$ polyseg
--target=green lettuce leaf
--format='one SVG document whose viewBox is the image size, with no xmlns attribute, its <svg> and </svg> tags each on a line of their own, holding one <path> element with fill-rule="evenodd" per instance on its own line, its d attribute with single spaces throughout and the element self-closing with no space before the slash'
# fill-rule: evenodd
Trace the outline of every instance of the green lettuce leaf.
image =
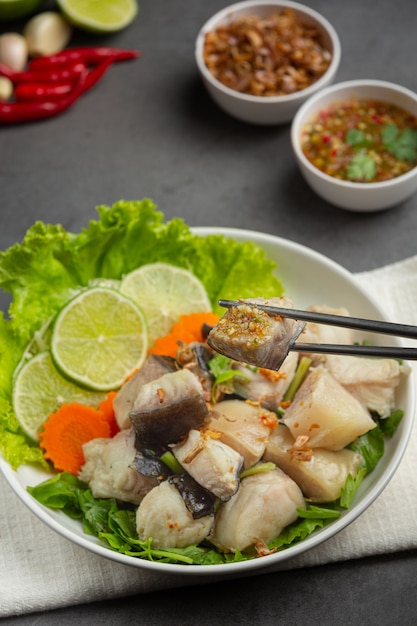
<svg viewBox="0 0 417 626">
<path fill-rule="evenodd" d="M 17 424 L 12 408 L 13 373 L 33 336 L 50 320 L 54 318 L 60 309 L 78 290 L 97 278 L 118 279 L 134 269 L 150 262 L 165 262 L 185 268 L 194 273 L 205 285 L 214 310 L 221 311 L 217 304 L 217 299 L 256 296 L 270 297 L 283 294 L 283 287 L 275 273 L 276 265 L 267 258 L 264 250 L 250 242 L 240 243 L 220 235 L 202 237 L 195 235 L 180 217 L 164 222 L 164 217 L 150 198 L 139 201 L 119 201 L 110 207 L 102 205 L 97 208 L 99 219 L 90 221 L 85 229 L 76 234 L 67 231 L 60 225 L 52 225 L 36 222 L 27 232 L 22 242 L 15 244 L 0 254 L 0 288 L 12 296 L 7 318 L 0 314 L 0 451 L 13 468 L 23 463 L 42 462 L 39 448 L 28 440 Z"/>
</svg>

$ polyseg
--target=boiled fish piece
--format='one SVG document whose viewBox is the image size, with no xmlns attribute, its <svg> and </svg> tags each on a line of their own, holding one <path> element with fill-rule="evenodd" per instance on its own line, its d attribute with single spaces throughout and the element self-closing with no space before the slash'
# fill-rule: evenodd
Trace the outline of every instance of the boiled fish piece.
<svg viewBox="0 0 417 626">
<path fill-rule="evenodd" d="M 175 362 L 172 358 L 151 354 L 146 360 L 142 367 L 124 384 L 115 397 L 113 401 L 113 407 L 116 421 L 120 429 L 130 428 L 131 424 L 129 414 L 133 407 L 139 391 L 143 385 L 169 372 L 176 371 Z"/>
<path fill-rule="evenodd" d="M 220 441 L 231 447 L 243 457 L 245 469 L 251 467 L 259 461 L 263 454 L 272 428 L 277 426 L 277 416 L 258 404 L 252 404 L 241 400 L 232 399 L 219 402 L 212 408 L 207 428 L 211 431 L 220 432 Z"/>
<path fill-rule="evenodd" d="M 294 308 L 291 299 L 280 297 L 267 299 L 259 298 L 242 300 L 237 306 L 230 307 L 225 314 L 213 328 L 208 335 L 207 343 L 216 351 L 235 360 L 271 370 L 277 370 L 281 366 L 293 344 L 300 334 L 304 327 L 304 323 L 277 315 L 272 315 L 248 303 L 267 305 L 288 308 Z"/>
<path fill-rule="evenodd" d="M 283 421 L 290 430 L 294 438 L 302 435 L 308 437 L 309 446 L 313 448 L 325 448 L 331 450 L 339 450 L 345 447 L 359 436 L 364 434 L 376 426 L 367 409 L 350 393 L 323 367 L 320 366 L 312 369 L 298 390 L 290 406 L 286 409 Z"/>
<path fill-rule="evenodd" d="M 214 354 L 212 350 L 204 343 L 198 342 L 193 342 L 189 344 L 180 343 L 176 356 L 176 359 L 180 367 L 189 369 L 198 379 L 202 385 L 204 396 L 207 402 L 211 401 L 212 397 L 212 390 L 214 381 L 214 377 L 208 366 L 208 361 L 213 358 Z"/>
<path fill-rule="evenodd" d="M 245 377 L 236 376 L 233 380 L 234 390 L 236 394 L 244 398 L 259 402 L 265 407 L 272 411 L 277 410 L 295 374 L 297 368 L 299 355 L 295 352 L 290 352 L 278 370 L 273 370 L 262 368 L 254 368 L 241 363 L 236 363 L 233 368 L 245 373 Z"/>
<path fill-rule="evenodd" d="M 214 515 L 206 515 L 195 519 L 187 507 L 182 496 L 176 487 L 168 480 L 163 482 L 147 494 L 138 508 L 136 515 L 136 525 L 139 539 L 144 540 L 153 537 L 153 548 L 183 548 L 193 544 L 199 544 L 208 536 L 212 528 L 214 521 Z"/>
<path fill-rule="evenodd" d="M 395 392 L 403 376 L 407 376 L 411 370 L 410 366 L 404 363 L 400 364 L 397 360 L 385 358 L 378 359 L 352 356 L 332 355 L 327 355 L 325 362 L 326 366 L 337 381 L 371 411 L 375 411 L 382 419 L 388 417 L 395 408 Z"/>
<path fill-rule="evenodd" d="M 239 487 L 240 473 L 244 463 L 243 457 L 232 448 L 221 441 L 219 432 L 193 430 L 189 431 L 187 439 L 182 443 L 171 448 L 174 455 L 182 466 L 201 486 L 214 495 L 224 501 L 230 499 Z"/>
<path fill-rule="evenodd" d="M 159 450 L 165 448 L 170 444 L 178 443 L 192 429 L 201 427 L 209 414 L 201 383 L 188 369 L 183 369 L 169 373 L 147 383 L 141 387 L 135 401 L 133 408 L 130 412 L 130 420 L 137 436 L 137 447 Z"/>
<path fill-rule="evenodd" d="M 355 477 L 363 462 L 362 456 L 354 451 L 347 449 L 336 451 L 327 450 L 322 448 L 309 448 L 308 441 L 303 442 L 301 437 L 296 441 L 286 426 L 280 424 L 270 435 L 262 461 L 269 461 L 274 463 L 279 467 L 299 485 L 305 497 L 312 501 L 320 503 L 332 502 L 338 499 L 349 475 Z"/>
<path fill-rule="evenodd" d="M 296 520 L 298 516 L 297 509 L 305 509 L 305 502 L 301 490 L 295 482 L 280 469 L 276 468 L 272 470 L 259 472 L 242 479 L 239 491 L 227 502 L 222 505 L 217 513 L 214 527 L 209 539 L 220 550 L 233 552 L 237 550 L 242 551 L 249 549 L 260 541 L 266 544 L 279 535 L 284 528 Z"/>
<path fill-rule="evenodd" d="M 136 454 L 135 441 L 135 435 L 132 429 L 125 429 L 116 434 L 113 438 L 96 438 L 82 445 L 85 462 L 79 474 L 79 478 L 88 484 L 95 498 L 114 498 L 126 502 L 139 504 L 148 492 L 160 483 L 156 477 L 145 476 L 137 472 L 132 466 Z"/>
<path fill-rule="evenodd" d="M 345 344 L 349 345 L 354 343 L 354 333 L 352 329 L 320 323 L 312 322 L 307 322 L 305 327 L 302 332 L 299 340 L 303 342 L 314 343 L 339 344 Z M 314 305 L 307 307 L 307 311 L 344 316 L 349 317 L 351 313 L 344 307 L 335 308 L 327 305 Z"/>
</svg>

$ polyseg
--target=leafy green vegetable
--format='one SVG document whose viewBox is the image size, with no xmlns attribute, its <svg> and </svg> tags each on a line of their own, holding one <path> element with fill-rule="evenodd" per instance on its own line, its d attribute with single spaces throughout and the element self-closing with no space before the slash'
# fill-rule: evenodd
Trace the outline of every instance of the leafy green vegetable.
<svg viewBox="0 0 417 626">
<path fill-rule="evenodd" d="M 356 149 L 366 148 L 372 146 L 372 140 L 367 137 L 365 132 L 362 130 L 354 128 L 349 128 L 345 136 L 345 141 Z"/>
<path fill-rule="evenodd" d="M 318 507 L 308 504 L 305 510 L 298 509 L 299 516 L 298 520 L 284 529 L 277 538 L 268 544 L 269 549 L 282 549 L 298 543 L 304 539 L 317 529 L 322 528 L 332 522 L 340 516 L 340 512 L 330 507 Z"/>
<path fill-rule="evenodd" d="M 361 454 L 364 459 L 364 463 L 368 473 L 374 469 L 380 459 L 383 455 L 385 447 L 383 432 L 378 424 L 376 427 L 360 437 L 348 447 L 353 450 Z"/>
<path fill-rule="evenodd" d="M 417 158 L 417 130 L 411 128 L 407 128 L 400 131 L 395 124 L 391 124 L 384 127 L 381 132 L 382 137 L 385 149 L 395 156 L 399 160 L 403 160 L 411 162 L 415 161 Z"/>
<path fill-rule="evenodd" d="M 368 473 L 367 467 L 361 467 L 357 473 L 354 478 L 350 473 L 348 476 L 340 497 L 340 506 L 345 509 L 349 509 L 352 503 L 358 489 L 363 480 Z"/>
<path fill-rule="evenodd" d="M 233 369 L 232 366 L 234 362 L 230 358 L 220 354 L 216 354 L 213 358 L 208 361 L 208 366 L 214 378 L 214 382 L 212 386 L 212 402 L 215 403 L 216 390 L 219 385 L 226 386 L 230 393 L 233 391 L 233 386 L 229 386 L 228 383 L 232 383 L 233 379 L 236 377 L 250 378 L 244 371 Z"/>
<path fill-rule="evenodd" d="M 349 162 L 347 166 L 347 179 L 355 181 L 365 180 L 370 181 L 375 177 L 376 171 L 376 166 L 375 162 L 372 157 L 362 152 L 361 152 L 354 155 Z"/>
<path fill-rule="evenodd" d="M 379 425 L 384 435 L 391 438 L 395 433 L 404 415 L 404 410 L 398 409 L 393 411 L 389 417 L 384 419 L 379 420 Z"/>
<path fill-rule="evenodd" d="M 303 518 L 314 519 L 336 519 L 340 517 L 340 512 L 336 509 L 325 507 L 321 507 L 314 505 L 310 504 L 304 509 L 299 509 L 297 510 L 299 517 Z"/>
<path fill-rule="evenodd" d="M 364 131 L 355 128 L 351 128 L 346 132 L 345 141 L 351 145 L 355 145 L 362 144 L 365 138 L 365 134 Z"/>
<path fill-rule="evenodd" d="M 221 312 L 216 302 L 220 298 L 250 297 L 261 293 L 266 297 L 282 294 L 283 288 L 275 273 L 275 264 L 267 258 L 263 249 L 250 242 L 240 243 L 220 235 L 198 236 L 178 217 L 164 223 L 164 216 L 150 199 L 138 201 L 119 201 L 111 207 L 98 206 L 99 219 L 91 222 L 78 234 L 69 233 L 60 225 L 47 225 L 38 221 L 28 230 L 22 242 L 15 244 L 0 254 L 0 288 L 12 295 L 8 320 L 0 312 L 0 451 L 14 469 L 23 463 L 34 462 L 44 463 L 40 449 L 28 441 L 15 420 L 12 405 L 13 372 L 32 339 L 74 294 L 97 278 L 119 280 L 123 275 L 144 264 L 161 261 L 186 268 L 193 272 L 205 285 L 214 310 Z"/>
</svg>

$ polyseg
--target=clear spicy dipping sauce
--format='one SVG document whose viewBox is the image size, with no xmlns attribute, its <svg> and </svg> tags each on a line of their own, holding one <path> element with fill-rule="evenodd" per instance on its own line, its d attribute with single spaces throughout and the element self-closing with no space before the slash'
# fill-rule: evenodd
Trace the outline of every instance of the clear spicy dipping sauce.
<svg viewBox="0 0 417 626">
<path fill-rule="evenodd" d="M 368 99 L 354 99 L 336 103 L 323 110 L 303 129 L 301 141 L 304 154 L 315 167 L 333 177 L 354 182 L 381 182 L 397 177 L 407 172 L 417 165 L 417 118 L 394 104 Z"/>
</svg>

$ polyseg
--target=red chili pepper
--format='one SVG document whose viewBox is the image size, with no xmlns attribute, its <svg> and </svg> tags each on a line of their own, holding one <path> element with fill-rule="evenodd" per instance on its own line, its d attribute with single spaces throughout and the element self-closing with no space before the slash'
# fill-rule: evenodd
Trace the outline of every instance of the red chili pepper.
<svg viewBox="0 0 417 626">
<path fill-rule="evenodd" d="M 77 80 L 82 73 L 86 71 L 87 67 L 84 63 L 78 62 L 65 68 L 49 71 L 34 71 L 30 70 L 23 72 L 15 72 L 9 77 L 14 84 L 25 83 L 50 83 L 66 81 Z"/>
<path fill-rule="evenodd" d="M 111 57 L 116 62 L 134 59 L 142 54 L 138 51 L 121 49 L 106 47 L 78 47 L 64 50 L 58 53 L 34 59 L 29 63 L 29 69 L 38 70 L 50 69 L 54 67 L 61 67 L 80 60 L 88 65 L 94 65 Z"/>
<path fill-rule="evenodd" d="M 83 93 L 86 76 L 85 74 L 81 74 L 78 81 L 72 91 L 67 95 L 55 100 L 32 101 L 28 102 L 20 101 L 0 104 L 0 124 L 13 124 L 45 119 L 50 118 L 62 113 L 71 107 L 75 102 Z"/>
<path fill-rule="evenodd" d="M 65 95 L 69 94 L 74 88 L 73 82 L 66 81 L 68 82 L 44 83 L 21 83 L 16 85 L 14 89 L 14 96 L 16 101 L 23 101 L 44 100 L 60 98 Z"/>
<path fill-rule="evenodd" d="M 0 104 L 0 124 L 13 124 L 40 120 L 50 118 L 60 114 L 70 108 L 80 96 L 95 85 L 101 78 L 113 61 L 110 57 L 89 71 L 85 70 L 79 77 L 71 92 L 59 98 L 40 100 L 24 101 L 19 101 Z"/>
<path fill-rule="evenodd" d="M 100 63 L 86 74 L 84 85 L 84 91 L 91 89 L 102 77 L 114 60 L 110 57 Z"/>
</svg>

